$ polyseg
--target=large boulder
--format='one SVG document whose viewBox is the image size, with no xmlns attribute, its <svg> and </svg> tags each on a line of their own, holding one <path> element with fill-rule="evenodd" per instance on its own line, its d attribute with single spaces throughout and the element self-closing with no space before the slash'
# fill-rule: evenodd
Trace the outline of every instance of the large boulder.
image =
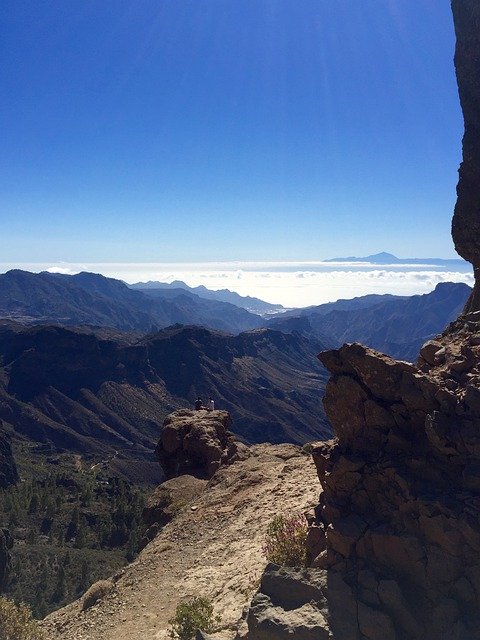
<svg viewBox="0 0 480 640">
<path fill-rule="evenodd" d="M 293 637 L 297 640 L 326 640 L 332 637 L 329 631 L 326 595 L 327 590 L 326 573 L 315 569 L 284 567 L 271 564 L 266 567 L 262 577 L 260 586 L 247 611 L 248 640 L 289 640 Z"/>
<path fill-rule="evenodd" d="M 229 413 L 225 411 L 211 411 L 201 410 L 197 411 L 182 409 L 171 414 L 165 419 L 155 453 L 167 478 L 171 478 L 187 474 L 203 479 L 209 479 L 222 464 L 228 464 L 248 455 L 248 448 L 236 440 L 234 435 L 229 431 L 232 421 Z"/>
</svg>

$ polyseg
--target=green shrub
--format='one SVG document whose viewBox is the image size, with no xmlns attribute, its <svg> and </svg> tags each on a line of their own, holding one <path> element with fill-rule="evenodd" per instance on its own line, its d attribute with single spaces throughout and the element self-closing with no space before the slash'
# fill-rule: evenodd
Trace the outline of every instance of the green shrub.
<svg viewBox="0 0 480 640">
<path fill-rule="evenodd" d="M 37 623 L 32 617 L 30 609 L 24 604 L 17 605 L 12 601 L 0 596 L 0 640 L 45 640 L 45 636 L 39 627 Z"/>
<path fill-rule="evenodd" d="M 276 516 L 270 524 L 267 529 L 263 551 L 270 562 L 280 565 L 289 566 L 305 566 L 306 562 L 306 540 L 308 527 L 304 515 L 298 514 L 289 517 L 282 515 Z"/>
<path fill-rule="evenodd" d="M 209 599 L 204 597 L 195 597 L 190 600 L 177 606 L 175 616 L 169 622 L 171 627 L 169 631 L 169 637 L 175 640 L 192 640 L 199 629 L 207 633 L 213 631 L 214 624 L 220 622 L 220 617 L 213 614 L 214 609 L 213 605 Z"/>
</svg>

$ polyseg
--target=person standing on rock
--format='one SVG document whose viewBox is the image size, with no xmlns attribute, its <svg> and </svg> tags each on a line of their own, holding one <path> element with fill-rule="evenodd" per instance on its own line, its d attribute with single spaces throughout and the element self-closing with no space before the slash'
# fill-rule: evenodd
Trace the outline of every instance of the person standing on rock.
<svg viewBox="0 0 480 640">
<path fill-rule="evenodd" d="M 197 411 L 203 408 L 203 402 L 201 398 L 202 397 L 198 397 L 196 401 L 194 406 Z"/>
<path fill-rule="evenodd" d="M 212 398 L 213 397 L 209 397 L 209 399 L 207 405 L 207 410 L 209 411 L 213 411 L 214 409 L 214 402 Z"/>
</svg>

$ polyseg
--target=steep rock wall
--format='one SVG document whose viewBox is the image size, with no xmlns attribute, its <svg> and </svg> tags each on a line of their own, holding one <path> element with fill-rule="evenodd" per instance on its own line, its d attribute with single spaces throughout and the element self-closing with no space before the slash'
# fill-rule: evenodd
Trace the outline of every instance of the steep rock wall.
<svg viewBox="0 0 480 640">
<path fill-rule="evenodd" d="M 463 161 L 460 168 L 457 192 L 458 197 L 452 224 L 452 234 L 457 252 L 464 258 L 472 263 L 474 267 L 476 283 L 467 307 L 468 311 L 480 309 L 480 5 L 477 0 L 452 0 L 452 8 L 454 19 L 456 38 L 455 65 L 461 105 L 464 117 L 465 129 L 463 140 Z"/>
</svg>

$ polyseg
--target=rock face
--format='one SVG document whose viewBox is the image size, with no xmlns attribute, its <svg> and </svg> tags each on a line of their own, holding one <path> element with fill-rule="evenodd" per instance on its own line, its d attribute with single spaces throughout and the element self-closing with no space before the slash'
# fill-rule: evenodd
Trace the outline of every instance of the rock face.
<svg viewBox="0 0 480 640">
<path fill-rule="evenodd" d="M 229 464 L 248 455 L 248 448 L 234 439 L 234 435 L 228 430 L 232 423 L 229 413 L 224 411 L 208 411 L 204 410 L 196 411 L 182 409 L 171 414 L 165 419 L 158 444 L 155 452 L 167 478 L 173 478 L 180 475 L 189 474 L 202 479 L 209 479 L 222 464 Z"/>
<path fill-rule="evenodd" d="M 457 252 L 474 265 L 475 279 L 475 287 L 467 307 L 468 312 L 480 309 L 480 126 L 480 7 L 477 0 L 452 0 L 452 4 L 457 42 L 455 56 L 455 64 L 461 105 L 464 117 L 465 131 L 463 142 L 463 161 L 461 165 L 457 193 L 458 197 L 452 224 L 452 234 Z"/>
<path fill-rule="evenodd" d="M 478 435 L 480 428 L 480 313 L 462 317 L 434 342 L 426 343 L 417 366 L 397 361 L 357 344 L 345 345 L 339 350 L 322 353 L 319 357 L 332 374 L 325 396 L 325 406 L 333 426 L 336 440 L 314 446 L 313 455 L 323 490 L 309 537 L 309 550 L 315 567 L 326 569 L 330 580 L 337 575 L 349 586 L 345 602 L 346 609 L 361 612 L 346 636 L 341 630 L 333 635 L 340 640 L 370 638 L 405 640 L 449 638 L 459 640 L 480 639 L 480 449 Z M 338 622 L 331 609 L 329 623 L 331 630 Z"/>
<path fill-rule="evenodd" d="M 9 439 L 3 429 L 2 422 L 0 419 L 0 488 L 4 489 L 18 481 L 18 475 Z"/>
</svg>

